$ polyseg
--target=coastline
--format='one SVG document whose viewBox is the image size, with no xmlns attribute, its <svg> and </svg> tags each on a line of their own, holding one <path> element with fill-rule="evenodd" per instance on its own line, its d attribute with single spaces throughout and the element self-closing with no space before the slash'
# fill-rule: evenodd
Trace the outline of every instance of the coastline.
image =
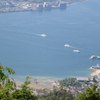
<svg viewBox="0 0 100 100">
<path fill-rule="evenodd" d="M 92 70 L 94 71 L 91 75 L 91 76 L 95 76 L 100 74 L 100 70 Z"/>
<path fill-rule="evenodd" d="M 1 13 L 17 12 L 30 11 L 37 11 L 48 10 L 60 8 L 61 9 L 66 9 L 67 7 L 67 5 L 78 2 L 85 1 L 83 0 L 75 0 L 77 1 L 72 0 L 67 2 L 68 1 L 63 2 L 65 1 L 61 2 L 63 1 L 58 2 L 60 1 L 56 2 L 37 2 L 23 1 L 15 1 L 13 0 L 12 2 L 12 0 L 8 2 L 7 0 L 3 1 L 0 2 L 1 3 L 0 12 Z M 61 3 L 62 6 L 60 6 Z"/>
<path fill-rule="evenodd" d="M 37 76 L 32 76 L 30 80 L 32 82 L 29 84 L 29 88 L 30 87 L 34 89 L 46 89 L 44 88 L 52 90 L 54 86 L 58 86 L 58 82 L 56 82 L 62 78 L 49 77 Z M 17 85 L 17 87 L 19 87 L 24 83 L 25 79 L 26 76 L 15 76 L 14 78 Z"/>
<path fill-rule="evenodd" d="M 96 69 L 90 68 L 89 69 L 94 71 L 91 73 L 92 78 L 94 76 L 100 75 L 100 69 Z"/>
</svg>

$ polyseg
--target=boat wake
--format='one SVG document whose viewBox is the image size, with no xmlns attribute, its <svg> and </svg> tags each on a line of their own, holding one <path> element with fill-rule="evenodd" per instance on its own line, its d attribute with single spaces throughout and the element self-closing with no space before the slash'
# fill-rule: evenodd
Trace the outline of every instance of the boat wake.
<svg viewBox="0 0 100 100">
<path fill-rule="evenodd" d="M 34 35 L 44 37 L 48 36 L 45 34 L 36 34 L 32 33 L 29 35 Z"/>
</svg>

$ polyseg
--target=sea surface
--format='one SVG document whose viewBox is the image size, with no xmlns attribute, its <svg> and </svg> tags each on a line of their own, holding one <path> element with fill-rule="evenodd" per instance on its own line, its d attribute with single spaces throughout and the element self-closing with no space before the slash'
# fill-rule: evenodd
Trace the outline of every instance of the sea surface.
<svg viewBox="0 0 100 100">
<path fill-rule="evenodd" d="M 16 12 L 4 13 L 0 13 L 0 62 L 3 66 L 8 67 L 14 69 L 16 73 L 15 76 L 20 78 L 24 76 L 29 75 L 35 77 L 47 77 L 58 78 L 75 77 L 79 76 L 80 77 L 89 77 L 92 71 L 88 69 L 90 68 L 89 67 L 96 65 L 97 63 L 100 64 L 100 60 L 96 59 L 92 60 L 89 59 L 90 56 L 95 55 L 100 56 L 100 0 L 89 0 L 87 1 L 79 2 L 69 5 L 68 5 L 67 9 L 56 9 L 41 11 Z M 73 52 L 73 50 L 74 50 L 79 50 L 80 52 L 81 53 Z M 41 34 L 46 34 L 47 36 L 45 37 L 41 36 Z M 71 45 L 68 47 L 64 47 L 65 44 Z"/>
</svg>

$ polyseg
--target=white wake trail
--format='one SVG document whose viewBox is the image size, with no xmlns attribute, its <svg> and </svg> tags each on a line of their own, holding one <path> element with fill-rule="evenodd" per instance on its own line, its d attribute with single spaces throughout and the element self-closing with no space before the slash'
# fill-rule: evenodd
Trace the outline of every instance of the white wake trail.
<svg viewBox="0 0 100 100">
<path fill-rule="evenodd" d="M 30 33 L 30 35 L 34 35 L 44 37 L 48 36 L 45 34 L 40 34 Z"/>
</svg>

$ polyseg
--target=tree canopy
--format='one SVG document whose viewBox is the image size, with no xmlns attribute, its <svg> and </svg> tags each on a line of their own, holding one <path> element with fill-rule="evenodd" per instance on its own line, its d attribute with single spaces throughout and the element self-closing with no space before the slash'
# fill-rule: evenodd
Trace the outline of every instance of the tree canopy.
<svg viewBox="0 0 100 100">
<path fill-rule="evenodd" d="M 38 100 L 74 100 L 74 97 L 64 89 L 56 90 L 55 88 L 53 91 L 46 95 L 40 97 L 42 98 Z"/>
<path fill-rule="evenodd" d="M 72 86 L 77 87 L 81 87 L 82 84 L 78 81 L 77 80 L 76 78 L 68 78 L 64 79 L 59 81 L 59 82 L 61 86 L 65 87 Z"/>
<path fill-rule="evenodd" d="M 32 88 L 31 90 L 28 86 L 29 83 L 30 85 L 30 80 L 29 82 L 30 77 L 28 75 L 26 78 L 25 82 L 21 85 L 20 89 L 17 89 L 16 84 L 12 78 L 8 76 L 11 74 L 14 74 L 16 72 L 14 70 L 8 67 L 3 67 L 1 64 L 0 66 L 0 100 L 37 100 L 37 97 L 32 94 Z"/>
<path fill-rule="evenodd" d="M 96 91 L 97 87 L 95 84 L 92 88 L 87 88 L 85 92 L 80 93 L 78 97 L 77 96 L 76 100 L 100 100 L 100 92 Z"/>
</svg>

